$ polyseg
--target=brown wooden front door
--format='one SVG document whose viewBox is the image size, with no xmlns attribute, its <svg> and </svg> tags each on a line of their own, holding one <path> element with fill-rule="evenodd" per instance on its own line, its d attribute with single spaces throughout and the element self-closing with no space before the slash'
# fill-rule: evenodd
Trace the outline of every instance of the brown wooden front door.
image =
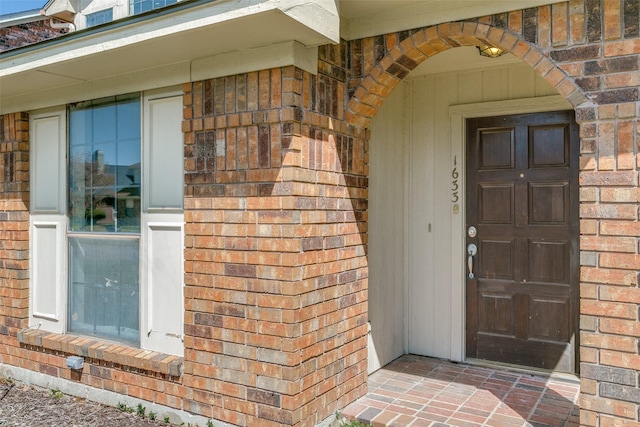
<svg viewBox="0 0 640 427">
<path fill-rule="evenodd" d="M 578 293 L 579 255 L 578 171 L 579 145 L 578 129 L 571 111 L 517 115 L 467 120 L 467 201 L 466 205 L 467 243 L 476 245 L 478 251 L 472 259 L 474 277 L 470 278 L 468 265 L 466 292 L 467 305 L 466 342 L 467 357 L 566 372 L 576 372 L 576 333 Z M 473 226 L 478 232 L 470 238 L 468 229 Z"/>
</svg>

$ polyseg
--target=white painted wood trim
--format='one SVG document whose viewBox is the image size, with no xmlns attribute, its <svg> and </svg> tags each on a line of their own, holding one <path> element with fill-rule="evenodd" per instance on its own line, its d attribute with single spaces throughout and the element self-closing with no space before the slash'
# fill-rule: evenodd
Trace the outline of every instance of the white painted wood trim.
<svg viewBox="0 0 640 427">
<path fill-rule="evenodd" d="M 195 81 L 239 74 L 255 71 L 293 65 L 313 74 L 317 74 L 317 66 L 318 50 L 316 46 L 307 48 L 298 42 L 291 41 L 253 49 L 246 49 L 195 60 L 191 61 L 191 70 L 190 81 Z"/>
<path fill-rule="evenodd" d="M 30 205 L 30 223 L 29 244 L 31 255 L 29 282 L 29 326 L 38 326 L 47 331 L 61 333 L 66 332 L 67 300 L 67 269 L 66 230 L 67 226 L 66 209 L 66 181 L 67 116 L 65 106 L 33 112 L 30 116 L 30 129 L 36 129 L 35 123 L 40 120 L 54 119 L 57 129 L 50 129 L 51 135 L 39 135 L 35 132 L 30 133 L 30 189 L 32 193 Z M 56 206 L 42 206 L 36 211 L 38 194 L 43 191 L 57 192 L 51 200 L 56 200 Z M 42 295 L 54 299 L 53 312 L 49 313 L 37 309 L 38 298 Z M 54 145 L 52 152 L 55 158 L 46 160 L 39 158 L 34 151 L 45 144 Z M 38 232 L 53 229 L 54 242 L 48 242 L 48 247 L 41 247 Z M 45 161 L 57 163 L 53 169 L 49 167 L 40 168 L 39 164 Z M 37 189 L 38 183 L 44 178 L 52 182 L 44 188 Z M 48 175 L 55 169 L 54 176 Z M 40 177 L 41 173 L 47 177 Z"/>
<path fill-rule="evenodd" d="M 30 245 L 32 259 L 30 265 L 29 327 L 37 326 L 46 331 L 57 333 L 62 333 L 66 332 L 67 294 L 67 257 L 65 233 L 67 221 L 65 215 L 32 215 L 30 229 Z M 38 233 L 42 230 L 54 230 L 54 240 L 48 248 L 40 248 Z M 39 310 L 37 302 L 42 294 L 53 299 L 53 312 L 49 313 Z"/>
<path fill-rule="evenodd" d="M 560 95 L 552 95 L 548 96 L 519 99 L 513 99 L 501 101 L 495 101 L 470 104 L 453 105 L 449 107 L 449 113 L 452 118 L 457 117 L 467 118 L 474 117 L 487 117 L 500 115 L 532 113 L 573 109 L 572 105 L 564 98 Z"/>
<path fill-rule="evenodd" d="M 140 338 L 141 342 L 141 348 L 182 356 L 184 352 L 184 326 L 183 322 L 184 314 L 184 214 L 149 214 L 144 217 L 142 236 L 142 248 L 140 262 L 141 304 L 140 308 L 141 318 Z M 165 286 L 174 286 L 177 282 L 179 294 L 169 305 L 173 315 L 169 317 L 179 318 L 178 324 L 172 324 L 173 332 L 168 333 L 164 325 L 158 325 L 154 323 L 155 315 L 159 308 L 153 305 L 155 294 Z M 180 243 L 178 248 L 171 247 L 180 255 L 165 259 L 154 252 L 154 231 L 171 232 Z M 153 282 L 153 262 L 166 266 L 172 264 L 179 270 L 178 274 L 179 278 L 173 283 L 167 283 L 160 278 L 154 277 L 163 283 Z"/>
<path fill-rule="evenodd" d="M 183 339 L 184 295 L 184 215 L 182 207 L 171 206 L 167 207 L 150 207 L 149 202 L 151 198 L 150 186 L 152 177 L 153 159 L 152 153 L 154 141 L 151 139 L 153 122 L 151 104 L 157 101 L 177 102 L 182 107 L 182 91 L 180 86 L 144 92 L 142 99 L 142 181 L 143 211 L 141 215 L 141 245 L 139 278 L 140 276 L 140 348 L 159 351 L 170 354 L 184 355 Z M 175 329 L 180 332 L 167 335 L 166 331 L 158 331 L 152 321 L 156 309 L 153 305 L 153 293 L 164 286 L 170 286 L 176 282 L 167 283 L 161 279 L 153 284 L 153 263 L 164 265 L 172 265 L 179 270 L 179 279 L 167 278 L 178 282 L 180 296 L 169 306 L 173 314 L 178 313 L 179 323 Z M 167 258 L 153 253 L 153 230 L 171 231 L 180 243 L 178 248 L 170 248 L 178 254 Z M 163 121 L 163 125 L 167 125 L 167 120 L 175 120 L 174 124 L 180 135 L 180 149 L 182 154 L 183 142 L 181 132 L 182 108 L 180 108 L 179 115 L 175 117 L 158 117 Z M 168 168 L 174 167 L 183 172 L 183 155 L 164 160 L 163 165 Z M 163 141 L 158 141 L 158 148 L 162 148 Z M 180 172 L 181 183 L 184 174 Z M 184 186 L 180 185 L 181 194 Z M 182 193 L 179 198 L 183 199 Z"/>
<path fill-rule="evenodd" d="M 410 188 L 411 176 L 410 148 L 412 127 L 410 125 L 412 114 L 412 105 L 411 101 L 412 93 L 409 86 L 405 81 L 395 90 L 403 90 L 403 95 L 405 108 L 403 112 L 401 128 L 402 132 L 402 145 L 404 152 L 403 159 L 405 166 L 403 180 L 403 232 L 404 252 L 403 261 L 404 281 L 403 279 L 404 305 L 405 309 L 403 314 L 404 334 L 404 354 L 408 354 L 410 347 L 410 298 L 411 292 L 409 280 L 410 276 L 410 223 L 409 219 L 411 187 Z"/>
<path fill-rule="evenodd" d="M 452 332 L 451 361 L 465 361 L 465 345 L 466 305 L 465 301 L 466 271 L 466 250 L 465 246 L 466 238 L 466 208 L 465 204 L 466 196 L 466 160 L 465 156 L 466 138 L 466 119 L 476 117 L 487 117 L 505 115 L 533 113 L 573 109 L 570 103 L 560 95 L 551 95 L 542 97 L 453 105 L 449 107 L 451 134 L 452 153 L 458 156 L 461 180 L 460 214 L 455 216 L 452 222 L 451 278 L 459 278 L 459 283 L 452 283 L 451 289 L 452 305 Z"/>
<path fill-rule="evenodd" d="M 30 115 L 30 148 L 31 152 L 30 161 L 31 203 L 31 211 L 41 213 L 64 214 L 66 210 L 66 175 L 65 171 L 66 147 L 66 107 L 56 107 L 51 109 L 35 112 Z M 56 134 L 39 135 L 37 131 L 41 123 L 45 125 L 56 125 L 56 129 L 49 129 Z M 37 153 L 43 148 L 48 149 L 46 157 L 42 157 Z"/>
<path fill-rule="evenodd" d="M 451 201 L 452 218 L 451 223 L 451 253 L 450 276 L 452 281 L 451 290 L 451 336 L 450 356 L 451 360 L 460 362 L 464 360 L 465 324 L 465 288 L 464 270 L 460 268 L 465 266 L 465 236 L 465 182 L 464 178 L 466 166 L 464 156 L 465 141 L 464 136 L 464 126 L 452 126 L 450 131 L 451 139 L 450 166 L 453 171 L 454 165 L 458 173 L 459 197 L 457 202 Z M 458 214 L 454 213 L 455 204 L 458 206 Z M 454 117 L 450 117 L 451 123 L 455 121 Z"/>
<path fill-rule="evenodd" d="M 298 22 L 330 39 L 334 43 L 339 43 L 340 39 L 340 19 L 336 2 L 338 0 L 278 0 L 278 7 L 284 14 L 294 19 Z"/>
<path fill-rule="evenodd" d="M 143 211 L 146 213 L 154 211 L 163 212 L 182 212 L 184 178 L 182 157 L 184 152 L 184 144 L 181 124 L 183 112 L 182 93 L 179 87 L 144 92 L 143 98 L 142 124 L 142 185 Z M 167 178 L 179 179 L 179 183 L 171 182 Z M 158 109 L 153 108 L 158 105 Z"/>
</svg>

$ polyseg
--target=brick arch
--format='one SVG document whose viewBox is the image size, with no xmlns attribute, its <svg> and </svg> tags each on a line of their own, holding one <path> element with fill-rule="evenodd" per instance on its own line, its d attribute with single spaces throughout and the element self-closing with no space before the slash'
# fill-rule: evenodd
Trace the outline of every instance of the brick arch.
<svg viewBox="0 0 640 427">
<path fill-rule="evenodd" d="M 530 65 L 575 107 L 588 100 L 578 86 L 537 47 L 523 40 L 520 35 L 497 27 L 475 22 L 458 22 L 442 24 L 418 30 L 412 33 L 400 42 L 388 47 L 386 54 L 374 65 L 365 74 L 348 102 L 346 117 L 348 123 L 359 128 L 367 128 L 377 111 L 399 83 L 414 69 L 421 63 L 430 57 L 449 49 L 462 46 L 478 46 L 488 43 L 504 49 Z"/>
</svg>

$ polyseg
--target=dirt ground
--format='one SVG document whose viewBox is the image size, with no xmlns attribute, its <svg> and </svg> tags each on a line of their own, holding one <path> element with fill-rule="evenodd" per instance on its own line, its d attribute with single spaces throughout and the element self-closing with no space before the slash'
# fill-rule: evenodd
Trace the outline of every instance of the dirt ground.
<svg viewBox="0 0 640 427">
<path fill-rule="evenodd" d="M 72 396 L 64 395 L 58 391 L 45 390 L 22 384 L 0 377 L 0 427 L 56 427 L 60 426 L 69 427 L 100 427 L 104 426 L 113 427 L 146 427 L 171 426 L 162 419 L 156 420 L 148 419 L 149 414 L 144 418 L 136 414 L 136 408 L 131 408 L 133 413 L 124 412 L 114 407 L 107 406 Z"/>
</svg>

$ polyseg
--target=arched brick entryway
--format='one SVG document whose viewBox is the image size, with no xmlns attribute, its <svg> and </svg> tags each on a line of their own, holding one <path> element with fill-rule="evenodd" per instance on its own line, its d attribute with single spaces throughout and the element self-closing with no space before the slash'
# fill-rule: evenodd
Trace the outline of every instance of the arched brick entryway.
<svg viewBox="0 0 640 427">
<path fill-rule="evenodd" d="M 363 60 L 360 65 L 362 73 L 358 84 L 353 84 L 359 73 L 353 73 L 350 87 L 353 91 L 349 100 L 346 115 L 347 120 L 350 124 L 360 128 L 370 128 L 371 121 L 385 101 L 408 75 L 426 59 L 453 48 L 464 46 L 480 46 L 486 44 L 494 45 L 506 50 L 527 64 L 541 76 L 563 97 L 575 108 L 589 109 L 590 104 L 588 98 L 570 75 L 551 58 L 548 51 L 524 40 L 522 36 L 508 30 L 475 22 L 450 23 L 418 30 L 403 34 L 384 35 L 385 55 L 377 55 L 380 59 L 374 62 L 369 60 L 378 52 L 370 53 L 374 46 L 372 42 L 362 43 L 362 50 L 370 49 L 363 53 L 369 61 Z"/>
<path fill-rule="evenodd" d="M 387 54 L 365 74 L 349 101 L 346 113 L 348 123 L 361 128 L 366 128 L 384 101 L 404 78 L 423 61 L 443 51 L 460 46 L 480 46 L 488 43 L 502 48 L 530 65 L 576 108 L 588 100 L 573 80 L 537 47 L 525 41 L 518 35 L 507 30 L 475 22 L 460 22 L 444 24 L 417 30 L 400 42 L 398 37 L 387 38 Z"/>
<path fill-rule="evenodd" d="M 449 23 L 433 27 L 376 36 L 350 41 L 347 47 L 349 99 L 346 114 L 347 122 L 357 128 L 367 128 L 380 107 L 403 79 L 424 60 L 444 50 L 464 45 L 471 46 L 489 42 L 505 49 L 528 64 L 554 87 L 575 109 L 580 129 L 580 247 L 581 253 L 580 288 L 580 348 L 581 370 L 580 425 L 601 426 L 623 423 L 635 426 L 639 420 L 637 367 L 640 362 L 638 348 L 638 306 L 640 302 L 637 271 L 640 267 L 638 252 L 638 173 L 640 162 L 637 153 L 640 92 L 638 81 L 638 57 L 640 53 L 638 11 L 634 2 L 573 0 L 476 18 L 467 22 Z"/>
</svg>

